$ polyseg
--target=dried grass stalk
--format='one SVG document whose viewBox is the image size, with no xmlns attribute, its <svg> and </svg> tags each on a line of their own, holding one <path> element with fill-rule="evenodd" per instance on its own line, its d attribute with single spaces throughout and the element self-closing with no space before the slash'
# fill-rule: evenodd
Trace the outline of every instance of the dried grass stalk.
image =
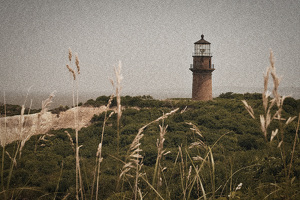
<svg viewBox="0 0 300 200">
<path fill-rule="evenodd" d="M 157 145 L 156 143 L 158 154 L 157 152 L 157 157 L 154 171 L 153 180 L 153 186 L 155 185 L 155 181 L 157 180 L 157 184 L 156 182 L 157 187 L 156 190 L 158 191 L 160 186 L 162 185 L 162 181 L 161 172 L 163 172 L 163 170 L 161 164 L 161 160 L 164 155 L 165 155 L 165 151 L 163 146 L 165 139 L 165 135 L 167 131 L 166 130 L 168 127 L 169 126 L 159 125 L 160 131 L 159 135 L 159 139 L 157 139 Z M 169 153 L 168 151 L 167 153 Z"/>
<path fill-rule="evenodd" d="M 69 131 L 65 131 L 65 133 L 66 133 L 68 137 L 72 148 L 75 153 L 75 148 L 73 140 L 71 136 L 68 132 Z"/>
<path fill-rule="evenodd" d="M 20 137 L 21 141 L 19 151 L 19 155 L 21 156 L 23 148 L 24 148 L 25 144 L 33 135 L 37 134 L 40 130 L 40 124 L 42 116 L 48 111 L 49 106 L 50 106 L 55 95 L 54 96 L 55 91 L 50 94 L 50 95 L 46 100 L 42 101 L 42 109 L 38 115 L 38 121 L 37 128 L 35 132 L 31 132 L 27 134 L 24 133 L 24 128 L 25 124 L 24 117 L 25 106 L 23 104 L 22 107 L 20 118 Z"/>
<path fill-rule="evenodd" d="M 71 62 L 72 56 L 72 52 L 70 48 L 68 50 L 69 53 L 68 56 L 70 62 Z"/>
<path fill-rule="evenodd" d="M 117 154 L 119 154 L 119 150 L 120 136 L 120 121 L 122 113 L 121 100 L 121 82 L 123 78 L 121 74 L 121 63 L 120 61 L 118 67 L 115 67 L 114 69 L 117 81 L 116 89 L 117 107 Z"/>
<path fill-rule="evenodd" d="M 75 62 L 77 69 L 77 73 L 80 74 L 80 69 L 78 56 L 77 54 L 75 57 Z"/>
<path fill-rule="evenodd" d="M 203 138 L 203 136 L 197 126 L 190 122 L 187 122 L 185 123 L 192 126 L 192 128 L 190 128 L 191 130 L 196 132 L 199 136 Z"/>
<path fill-rule="evenodd" d="M 206 145 L 202 140 L 198 139 L 197 141 L 192 143 L 189 147 L 190 149 L 193 148 L 202 148 L 206 149 L 207 147 Z M 201 133 L 201 132 L 197 126 L 190 122 L 186 122 L 186 124 L 187 124 L 193 127 L 189 129 L 193 131 L 196 133 L 196 134 L 202 138 L 204 138 L 202 134 Z"/>
<path fill-rule="evenodd" d="M 68 64 L 66 66 L 71 74 L 73 75 L 73 79 L 76 80 L 76 75 L 73 69 L 72 70 Z"/>
<path fill-rule="evenodd" d="M 11 161 L 12 161 L 14 166 L 16 167 L 17 166 L 17 162 L 15 156 L 13 159 L 10 155 L 6 150 L 5 152 L 8 156 Z"/>
<path fill-rule="evenodd" d="M 270 139 L 270 143 L 272 141 L 277 134 L 278 133 L 278 129 L 274 130 L 276 131 L 272 131 L 271 138 Z"/>
<path fill-rule="evenodd" d="M 264 136 L 266 142 L 268 141 L 267 136 L 268 138 L 268 129 L 271 123 L 274 119 L 283 120 L 281 116 L 281 115 L 283 108 L 283 103 L 286 97 L 284 95 L 282 98 L 278 92 L 278 90 L 281 78 L 277 76 L 274 59 L 273 53 L 271 50 L 269 60 L 270 61 L 270 65 L 267 69 L 265 74 L 264 75 L 264 90 L 262 95 L 262 99 L 264 111 L 264 115 L 260 115 L 260 120 L 261 130 Z M 251 117 L 255 119 L 254 112 L 251 106 L 244 100 L 242 100 L 243 103 L 246 109 L 249 113 Z M 271 76 L 273 83 L 273 88 L 272 92 L 273 98 L 269 102 L 269 98 L 271 94 L 272 93 L 268 91 L 268 85 L 270 76 Z M 278 132 L 276 130 L 272 132 L 270 140 L 271 141 L 275 138 L 274 134 Z M 273 115 L 272 112 L 273 108 L 276 104 L 277 105 L 277 109 L 275 113 Z M 291 119 L 290 117 L 286 123 L 287 124 L 291 122 L 292 118 Z"/>
<path fill-rule="evenodd" d="M 98 199 L 99 184 L 100 178 L 100 174 L 101 162 L 103 161 L 102 152 L 102 145 L 104 137 L 104 133 L 107 120 L 111 117 L 114 112 L 111 112 L 109 116 L 107 118 L 107 113 L 109 109 L 113 99 L 114 95 L 111 95 L 109 100 L 106 106 L 105 113 L 105 115 L 102 128 L 101 139 L 100 143 L 99 143 L 96 155 L 96 164 L 94 173 L 94 177 L 93 182 L 92 189 L 91 193 L 93 198 L 95 181 L 97 181 L 96 184 L 96 199 Z M 97 179 L 96 177 L 97 174 Z"/>
<path fill-rule="evenodd" d="M 292 117 L 289 117 L 287 121 L 286 120 L 286 125 L 287 125 L 293 121 L 293 120 L 297 118 L 296 116 Z"/>
<path fill-rule="evenodd" d="M 251 106 L 249 105 L 248 104 L 246 100 L 242 100 L 243 103 L 246 109 L 253 119 L 255 119 L 254 112 Z"/>
<path fill-rule="evenodd" d="M 116 90 L 117 104 L 117 108 L 118 120 L 120 120 L 122 114 L 121 105 L 121 82 L 123 78 L 121 74 L 121 63 L 120 61 L 118 67 L 115 67 L 115 73 L 117 81 Z"/>
<path fill-rule="evenodd" d="M 143 165 L 143 156 L 139 153 L 143 150 L 139 147 L 141 146 L 140 140 L 143 138 L 144 134 L 142 133 L 146 127 L 154 123 L 166 118 L 170 115 L 176 112 L 180 108 L 178 108 L 166 114 L 165 114 L 140 128 L 138 132 L 130 146 L 129 153 L 129 154 L 126 158 L 125 163 L 121 171 L 119 178 L 119 180 L 123 177 L 125 176 L 130 177 L 135 177 L 134 186 L 133 190 L 135 199 L 137 198 L 139 187 L 138 188 L 139 177 L 143 177 L 140 171 Z M 128 173 L 133 169 L 135 170 L 135 174 L 134 176 Z"/>
</svg>

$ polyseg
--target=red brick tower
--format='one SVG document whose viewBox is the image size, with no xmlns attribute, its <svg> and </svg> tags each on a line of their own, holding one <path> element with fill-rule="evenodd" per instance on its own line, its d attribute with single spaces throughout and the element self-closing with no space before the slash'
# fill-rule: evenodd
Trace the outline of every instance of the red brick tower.
<svg viewBox="0 0 300 200">
<path fill-rule="evenodd" d="M 212 72 L 214 71 L 214 67 L 211 62 L 211 58 L 212 56 L 210 52 L 210 44 L 208 41 L 204 40 L 204 36 L 202 33 L 201 38 L 202 39 L 194 43 L 193 64 L 192 63 L 190 69 L 193 73 L 192 99 L 195 100 L 200 100 L 205 101 L 212 100 Z"/>
</svg>

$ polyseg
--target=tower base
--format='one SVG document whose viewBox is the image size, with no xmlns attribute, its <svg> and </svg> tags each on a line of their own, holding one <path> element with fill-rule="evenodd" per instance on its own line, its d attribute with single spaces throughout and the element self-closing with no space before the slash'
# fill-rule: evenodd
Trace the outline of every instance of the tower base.
<svg viewBox="0 0 300 200">
<path fill-rule="evenodd" d="M 194 100 L 198 100 L 205 101 L 212 100 L 212 73 L 210 72 L 200 72 L 202 73 L 193 72 L 193 82 L 192 95 L 192 99 Z"/>
</svg>

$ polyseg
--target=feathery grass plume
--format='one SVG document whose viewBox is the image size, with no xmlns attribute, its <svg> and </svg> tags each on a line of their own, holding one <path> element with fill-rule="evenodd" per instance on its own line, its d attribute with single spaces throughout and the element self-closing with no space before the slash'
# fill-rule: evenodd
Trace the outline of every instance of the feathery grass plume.
<svg viewBox="0 0 300 200">
<path fill-rule="evenodd" d="M 120 136 L 120 121 L 122 113 L 121 100 L 121 82 L 123 78 L 121 72 L 121 62 L 119 61 L 118 67 L 115 67 L 114 69 L 116 77 L 117 82 L 116 86 L 116 90 L 117 106 L 117 154 L 119 154 L 119 150 Z"/>
<path fill-rule="evenodd" d="M 56 91 L 53 91 L 46 100 L 42 101 L 42 107 L 41 114 L 43 114 L 47 112 L 50 105 L 51 105 L 52 101 L 52 100 L 55 96 Z"/>
<path fill-rule="evenodd" d="M 31 98 L 30 105 L 28 111 L 27 115 L 28 114 L 29 115 L 32 107 L 33 101 Z"/>
<path fill-rule="evenodd" d="M 123 167 L 120 175 L 119 178 L 121 178 L 126 175 L 130 177 L 134 177 L 134 176 L 133 176 L 127 173 L 132 169 L 136 170 L 135 171 L 135 177 L 133 192 L 134 194 L 134 199 L 136 200 L 137 198 L 137 193 L 139 189 L 138 184 L 140 175 L 141 177 L 140 171 L 142 167 L 142 162 L 143 156 L 139 153 L 143 150 L 140 147 L 141 144 L 140 141 L 144 135 L 143 133 L 139 131 L 139 132 L 134 139 L 130 147 L 129 151 L 131 152 L 128 158 L 127 156 L 128 161 L 129 160 Z"/>
<path fill-rule="evenodd" d="M 271 76 L 273 80 L 273 90 L 272 92 L 277 104 L 277 107 L 280 107 L 280 100 L 281 100 L 280 96 L 278 92 L 278 88 L 280 83 L 281 78 L 278 77 L 276 73 L 275 63 L 274 60 L 273 52 L 271 50 L 270 55 L 270 59 L 271 67 L 270 65 L 271 71 Z"/>
<path fill-rule="evenodd" d="M 270 51 L 270 58 L 269 56 L 270 65 L 267 69 L 265 74 L 264 75 L 264 90 L 262 94 L 262 101 L 264 110 L 264 114 L 259 116 L 261 117 L 260 118 L 261 130 L 264 136 L 265 141 L 267 142 L 268 140 L 268 129 L 271 123 L 274 119 L 282 120 L 281 116 L 284 99 L 287 97 L 281 97 L 278 92 L 279 82 L 280 84 L 280 79 L 276 73 L 276 71 L 273 53 L 274 52 Z M 247 102 L 243 99 L 242 101 L 246 109 L 249 113 L 251 117 L 255 119 L 254 112 L 251 106 L 249 106 Z M 268 90 L 268 85 L 270 76 L 272 77 L 273 83 L 273 91 L 272 89 L 273 98 L 269 102 L 269 98 L 271 94 Z M 277 105 L 277 110 L 274 115 L 273 113 L 272 115 L 271 111 L 274 105 Z"/>
<path fill-rule="evenodd" d="M 197 184 L 197 188 L 199 188 L 199 184 L 201 190 L 203 199 L 207 200 L 207 194 L 204 187 L 200 173 L 203 168 L 205 163 L 207 163 L 209 167 L 211 164 L 212 171 L 210 171 L 211 180 L 212 184 L 212 199 L 214 199 L 215 193 L 215 172 L 214 174 L 215 169 L 213 156 L 212 151 L 214 145 L 210 148 L 211 147 L 206 148 L 208 149 L 208 153 L 207 151 L 205 158 L 200 157 L 202 156 L 197 155 L 197 157 L 195 157 L 191 158 L 186 148 L 186 153 L 190 160 L 192 165 L 190 165 L 194 168 L 195 174 L 192 180 L 188 183 L 186 183 L 185 191 L 183 192 L 187 193 L 185 199 L 190 199 L 191 193 L 196 182 Z M 197 167 L 194 162 L 195 161 L 201 161 L 200 166 L 197 165 Z M 189 181 L 189 179 L 185 180 L 188 181 Z"/>
<path fill-rule="evenodd" d="M 75 153 L 75 148 L 73 140 L 71 136 L 68 131 L 65 131 L 65 133 L 66 133 L 68 137 L 72 148 Z"/>
<path fill-rule="evenodd" d="M 293 116 L 295 117 L 289 117 L 285 124 L 286 125 L 290 124 L 292 121 L 295 121 L 293 120 L 297 118 L 297 116 Z"/>
<path fill-rule="evenodd" d="M 239 183 L 237 187 L 236 187 L 234 191 L 230 192 L 231 193 L 227 196 L 231 199 L 235 199 L 236 195 L 236 191 L 241 189 L 243 184 L 241 183 Z"/>
<path fill-rule="evenodd" d="M 69 49 L 69 60 L 70 64 L 68 65 L 69 64 L 66 65 L 69 71 L 73 76 L 74 81 L 76 81 L 76 104 L 75 101 L 75 97 L 74 92 L 75 94 L 74 87 L 74 82 L 72 82 L 73 86 L 72 88 L 72 92 L 73 106 L 77 108 L 75 109 L 74 110 L 74 114 L 75 134 L 75 139 L 76 137 L 75 144 L 75 149 L 76 167 L 76 199 L 79 200 L 79 191 L 81 194 L 81 199 L 83 199 L 84 198 L 83 193 L 83 188 L 84 190 L 82 183 L 80 165 L 79 152 L 79 148 L 82 147 L 78 145 L 78 128 L 79 124 L 78 119 L 78 81 L 76 77 L 76 73 L 75 72 L 70 65 L 71 65 L 72 57 L 72 52 L 70 48 Z M 77 69 L 78 74 L 80 74 L 79 62 L 78 55 L 76 55 L 75 62 Z"/>
<path fill-rule="evenodd" d="M 38 112 L 38 121 L 37 128 L 35 132 L 31 132 L 26 135 L 24 133 L 23 129 L 25 124 L 24 117 L 25 106 L 23 104 L 22 107 L 20 119 L 20 127 L 21 125 L 20 132 L 20 137 L 21 141 L 19 150 L 19 154 L 21 157 L 23 147 L 24 147 L 26 142 L 35 134 L 39 132 L 40 128 L 41 117 L 48 111 L 48 109 L 52 102 L 53 97 L 54 98 L 56 90 L 50 94 L 50 95 L 46 100 L 42 101 L 42 108 L 40 112 L 39 114 Z"/>
<path fill-rule="evenodd" d="M 98 148 L 96 154 L 96 159 L 95 163 L 96 163 L 94 171 L 94 175 L 91 192 L 91 197 L 92 199 L 94 194 L 94 190 L 95 182 L 96 182 L 96 199 L 98 198 L 99 184 L 100 178 L 100 174 L 101 162 L 103 161 L 102 152 L 102 146 L 104 137 L 104 133 L 106 125 L 107 120 L 115 113 L 113 112 L 112 111 L 108 117 L 107 114 L 111 104 L 114 97 L 113 93 L 110 97 L 106 106 L 104 119 L 103 121 L 101 137 L 100 143 L 98 144 Z M 97 178 L 97 183 L 96 180 Z"/>
<path fill-rule="evenodd" d="M 195 157 L 191 157 L 187 149 L 185 150 L 188 157 L 191 162 L 193 169 L 194 167 L 195 174 L 193 177 L 186 190 L 188 190 L 187 199 L 190 199 L 191 193 L 196 182 L 197 184 L 197 188 L 199 188 L 199 184 L 201 191 L 203 196 L 201 198 L 207 199 L 207 195 L 205 189 L 203 185 L 201 176 L 200 172 L 205 166 L 209 166 L 210 168 L 212 188 L 212 196 L 214 199 L 215 193 L 215 164 L 213 156 L 212 150 L 215 146 L 221 139 L 222 138 L 230 132 L 228 132 L 219 137 L 219 139 L 210 147 L 206 145 L 200 140 L 198 145 L 193 143 L 190 146 L 190 148 L 195 148 L 193 147 L 199 148 L 203 148 L 207 150 L 207 152 L 203 158 L 199 155 Z M 200 161 L 199 166 L 197 165 L 196 167 L 195 161 Z M 201 135 L 200 135 L 198 136 L 203 136 Z M 199 150 L 198 153 L 200 153 Z M 193 127 L 192 130 L 194 129 Z"/>
<path fill-rule="evenodd" d="M 48 137 L 52 137 L 55 135 L 46 133 L 45 135 L 40 136 L 38 140 L 35 142 L 35 146 L 34 151 L 36 154 L 38 144 L 40 141 L 44 141 L 47 142 L 48 140 L 44 138 L 48 136 Z M 45 144 L 40 144 L 40 146 L 45 146 Z"/>
<path fill-rule="evenodd" d="M 73 75 L 73 79 L 76 80 L 76 75 L 73 69 L 72 70 L 68 64 L 66 66 L 71 74 Z"/>
<path fill-rule="evenodd" d="M 184 182 L 185 176 L 185 168 L 183 156 L 181 147 L 179 146 L 178 146 L 180 158 L 181 158 L 181 163 L 179 164 L 180 174 L 181 185 L 183 193 L 183 199 L 186 199 L 186 190 Z"/>
<path fill-rule="evenodd" d="M 255 119 L 254 112 L 251 106 L 249 105 L 248 104 L 246 100 L 242 100 L 242 102 L 244 105 L 246 109 L 253 119 Z"/>
<path fill-rule="evenodd" d="M 165 139 L 165 135 L 167 131 L 165 130 L 168 128 L 168 124 L 167 126 L 161 125 L 163 126 L 159 125 L 160 131 L 159 135 L 159 139 L 157 139 L 157 144 L 156 142 L 157 150 L 157 157 L 154 172 L 153 176 L 153 180 L 152 185 L 155 186 L 155 182 L 157 182 L 156 185 L 156 190 L 159 191 L 159 187 L 162 186 L 162 179 L 161 174 L 163 171 L 163 169 L 161 165 L 161 160 L 162 158 L 165 154 L 165 150 L 163 146 Z M 168 151 L 167 153 L 169 153 Z"/>
<path fill-rule="evenodd" d="M 69 61 L 71 62 L 72 56 L 72 52 L 70 48 L 68 50 L 69 53 L 68 54 Z"/>
<path fill-rule="evenodd" d="M 271 67 L 268 67 L 266 73 L 265 75 L 264 73 L 264 92 L 262 93 L 262 97 L 264 109 L 266 112 L 268 105 L 268 99 L 271 93 L 268 90 L 268 85 L 270 70 L 271 72 Z"/>
<path fill-rule="evenodd" d="M 23 104 L 21 108 L 21 113 L 19 119 L 19 139 L 23 140 L 24 134 L 24 130 L 23 132 L 24 128 L 24 126 L 25 116 L 24 118 L 25 107 Z"/>
<path fill-rule="evenodd" d="M 77 73 L 80 74 L 80 69 L 78 56 L 76 53 L 75 58 L 75 62 L 77 69 Z"/>
<path fill-rule="evenodd" d="M 278 133 L 278 129 L 274 130 L 276 131 L 272 131 L 271 138 L 270 139 L 270 143 L 272 141 L 277 134 Z"/>
<path fill-rule="evenodd" d="M 187 105 L 183 110 L 182 109 L 180 113 L 183 114 L 187 109 Z"/>
<path fill-rule="evenodd" d="M 187 188 L 187 184 L 191 176 L 192 170 L 192 165 L 191 167 L 190 165 L 188 174 L 187 179 L 186 186 Z"/>
<path fill-rule="evenodd" d="M 260 164 L 252 164 L 254 165 L 247 166 L 239 169 L 232 173 L 231 174 L 230 176 L 226 181 L 224 185 L 220 195 L 222 195 L 225 189 L 225 188 L 229 181 L 231 181 L 233 176 L 240 172 L 240 171 L 250 168 L 262 165 Z"/>
<path fill-rule="evenodd" d="M 203 140 L 197 139 L 197 141 L 190 144 L 189 149 L 196 148 L 194 147 L 198 148 L 202 148 L 206 149 L 207 148 L 206 144 L 202 141 Z M 201 132 L 197 126 L 190 122 L 187 122 L 185 123 L 189 125 L 193 127 L 189 129 L 193 131 L 196 133 L 196 134 L 202 138 L 204 138 L 202 134 L 201 133 Z M 199 157 L 202 158 L 199 156 L 197 156 L 196 159 L 199 159 Z"/>
<path fill-rule="evenodd" d="M 201 148 L 202 146 L 205 150 L 207 148 L 206 144 L 202 141 L 200 140 L 195 142 L 194 142 L 190 144 L 189 149 L 191 149 L 196 147 L 197 148 Z"/>
<path fill-rule="evenodd" d="M 101 137 L 100 143 L 99 143 L 96 155 L 96 163 L 94 172 L 94 176 L 93 181 L 91 193 L 91 198 L 93 197 L 95 181 L 96 181 L 96 176 L 97 174 L 96 191 L 96 199 L 98 199 L 99 185 L 100 178 L 100 174 L 101 162 L 103 161 L 102 152 L 102 147 L 104 136 L 104 134 L 106 123 L 110 117 L 115 113 L 113 112 L 112 111 L 108 117 L 107 114 L 107 113 L 109 109 L 113 99 L 114 95 L 111 95 L 106 106 L 104 119 L 103 121 Z"/>
<path fill-rule="evenodd" d="M 183 195 L 183 199 L 190 199 L 190 194 L 196 179 L 196 175 L 193 180 L 191 180 L 192 170 L 193 166 L 196 170 L 198 166 L 195 166 L 192 160 L 191 159 L 192 164 L 187 171 L 187 167 L 188 169 L 187 158 L 185 162 L 181 146 L 178 146 L 178 155 L 180 155 L 180 161 L 179 165 L 180 175 L 180 182 Z M 190 158 L 190 156 L 186 148 L 185 151 L 186 155 Z M 199 179 L 200 183 L 202 181 Z M 205 194 L 205 192 L 202 193 Z M 206 197 L 203 198 L 206 199 Z M 200 176 L 198 177 L 200 178 Z"/>
<path fill-rule="evenodd" d="M 197 126 L 190 122 L 187 122 L 185 123 L 189 125 L 193 127 L 189 129 L 191 130 L 194 131 L 199 135 L 199 136 L 203 138 L 203 136 Z"/>
<path fill-rule="evenodd" d="M 267 140 L 267 129 L 266 122 L 264 121 L 266 121 L 264 117 L 264 115 L 260 115 L 260 119 L 261 129 L 264 135 L 265 140 Z"/>
<path fill-rule="evenodd" d="M 235 190 L 235 191 L 240 190 L 243 184 L 242 183 L 238 184 L 238 185 Z"/>
<path fill-rule="evenodd" d="M 205 163 L 206 160 L 200 156 L 198 154 L 196 157 L 192 157 L 194 161 L 204 161 Z M 194 148 L 190 146 L 189 148 Z"/>
<path fill-rule="evenodd" d="M 135 200 L 137 198 L 139 187 L 138 188 L 139 177 L 143 177 L 143 174 L 139 173 L 143 165 L 143 156 L 139 153 L 143 150 L 140 148 L 141 144 L 140 141 L 143 137 L 144 136 L 143 132 L 145 128 L 154 123 L 164 119 L 173 114 L 179 110 L 179 108 L 177 108 L 168 113 L 164 114 L 160 117 L 155 120 L 154 120 L 140 128 L 132 143 L 131 144 L 126 157 L 124 166 L 122 168 L 119 178 L 119 182 L 121 178 L 125 177 L 126 176 L 135 178 L 134 183 L 133 191 Z M 135 170 L 135 174 L 133 175 L 128 173 L 132 170 L 131 169 Z M 156 192 L 157 192 L 153 186 L 151 188 Z M 144 177 L 143 180 L 145 180 Z M 149 184 L 148 181 L 147 184 Z"/>
<path fill-rule="evenodd" d="M 297 117 L 290 117 L 286 120 L 287 119 L 282 118 L 283 104 L 286 97 L 279 94 L 278 90 L 281 78 L 277 75 L 275 65 L 273 53 L 271 50 L 269 60 L 271 65 L 267 68 L 267 72 L 264 76 L 264 90 L 262 98 L 263 102 L 264 114 L 260 116 L 260 120 L 261 130 L 264 136 L 265 141 L 268 142 L 268 133 L 270 125 L 273 121 L 278 120 L 278 128 L 275 128 L 275 130 L 271 130 L 270 139 L 270 143 L 273 142 L 275 137 L 279 135 L 278 139 L 278 143 L 277 147 L 280 148 L 281 158 L 283 167 L 284 175 L 286 182 L 283 188 L 290 185 L 290 175 L 292 164 L 293 158 L 293 154 L 294 154 L 298 131 L 297 129 L 293 148 L 290 153 L 292 155 L 289 168 L 287 162 L 287 150 L 285 146 L 284 133 L 284 128 L 293 121 Z M 273 99 L 269 100 L 271 94 L 268 90 L 268 86 L 269 76 L 271 76 L 273 83 L 273 87 L 272 91 Z M 285 192 L 284 196 L 286 197 L 289 195 Z M 274 112 L 274 109 L 275 104 L 277 108 Z M 245 106 L 248 111 L 249 113 L 249 108 Z M 285 121 L 285 123 L 282 122 Z M 272 148 L 272 146 L 269 147 Z"/>
<path fill-rule="evenodd" d="M 2 180 L 1 186 L 3 190 L 4 191 L 8 191 L 10 186 L 11 179 L 14 167 L 17 163 L 16 159 L 18 154 L 20 158 L 22 154 L 22 150 L 25 145 L 25 144 L 31 137 L 33 135 L 39 132 L 41 117 L 46 111 L 48 105 L 50 105 L 51 101 L 52 100 L 46 100 L 46 101 L 42 103 L 42 109 L 38 115 L 37 129 L 33 132 L 32 132 L 25 134 L 25 123 L 26 123 L 24 114 L 25 112 L 25 105 L 28 94 L 28 92 L 24 103 L 21 108 L 21 111 L 19 119 L 19 124 L 17 129 L 19 130 L 19 136 L 16 148 L 13 154 L 14 154 L 12 158 L 7 151 L 7 154 L 11 159 L 11 163 L 6 184 L 6 190 L 5 190 L 3 181 Z M 4 159 L 2 162 L 2 168 L 3 170 Z M 1 172 L 1 179 L 3 179 L 3 175 Z M 6 126 L 6 116 L 5 118 L 5 128 Z M 4 195 L 6 199 L 6 192 L 4 192 Z M 3 153 L 5 149 L 6 148 L 3 148 Z M 53 96 L 55 95 L 50 95 Z"/>
</svg>

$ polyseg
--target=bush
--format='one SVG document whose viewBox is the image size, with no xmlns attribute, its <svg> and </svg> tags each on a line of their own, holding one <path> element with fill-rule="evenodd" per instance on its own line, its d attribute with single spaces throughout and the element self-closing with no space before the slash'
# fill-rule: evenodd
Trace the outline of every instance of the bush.
<svg viewBox="0 0 300 200">
<path fill-rule="evenodd" d="M 219 98 L 228 99 L 243 99 L 243 95 L 241 94 L 237 94 L 232 92 L 229 92 L 225 93 L 221 93 L 219 96 Z"/>
<path fill-rule="evenodd" d="M 261 100 L 262 98 L 262 94 L 260 93 L 245 93 L 244 95 L 244 99 L 247 100 Z"/>
<path fill-rule="evenodd" d="M 251 135 L 250 135 L 246 134 L 248 135 L 242 135 L 238 137 L 238 142 L 239 146 L 240 146 L 245 150 L 257 149 L 258 147 L 257 140 L 256 142 L 256 137 Z"/>
<path fill-rule="evenodd" d="M 289 97 L 284 100 L 283 109 L 288 113 L 290 114 L 288 115 L 293 115 L 297 116 L 299 114 L 300 110 L 300 104 L 298 104 L 297 100 L 296 100 L 293 98 Z"/>
</svg>

